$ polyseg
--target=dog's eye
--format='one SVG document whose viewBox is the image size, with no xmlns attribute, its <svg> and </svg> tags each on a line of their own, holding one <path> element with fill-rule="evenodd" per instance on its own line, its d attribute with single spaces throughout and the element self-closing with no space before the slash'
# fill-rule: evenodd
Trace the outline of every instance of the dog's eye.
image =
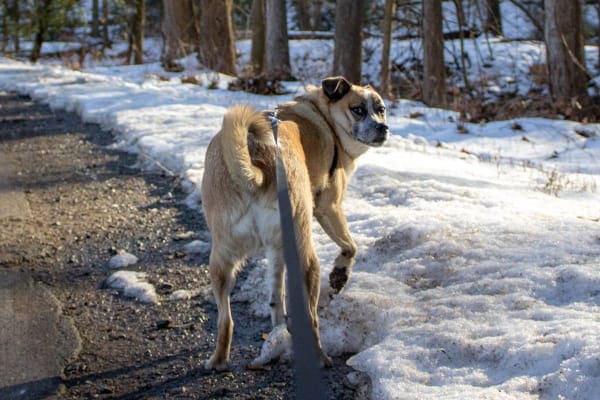
<svg viewBox="0 0 600 400">
<path fill-rule="evenodd" d="M 359 117 L 362 117 L 366 115 L 366 111 L 364 107 L 362 106 L 359 106 L 355 107 L 351 107 L 350 109 L 352 113 Z"/>
<path fill-rule="evenodd" d="M 381 108 L 380 106 L 377 110 L 377 113 L 382 115 L 385 114 L 386 108 L 382 106 Z"/>
</svg>

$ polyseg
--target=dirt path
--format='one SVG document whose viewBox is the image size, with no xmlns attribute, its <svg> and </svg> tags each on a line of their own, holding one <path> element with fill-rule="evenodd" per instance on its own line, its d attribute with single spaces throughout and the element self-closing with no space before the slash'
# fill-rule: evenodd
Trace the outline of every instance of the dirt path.
<svg viewBox="0 0 600 400">
<path fill-rule="evenodd" d="M 66 365 L 59 398 L 141 399 L 164 398 L 198 399 L 211 398 L 260 399 L 295 398 L 290 365 L 272 365 L 268 371 L 249 371 L 244 368 L 260 351 L 262 333 L 270 330 L 270 320 L 252 317 L 246 304 L 232 304 L 236 327 L 232 352 L 233 371 L 223 373 L 206 372 L 202 366 L 214 345 L 216 312 L 210 296 L 200 296 L 188 301 L 168 302 L 168 294 L 177 289 L 196 289 L 208 286 L 207 262 L 208 254 L 185 255 L 182 246 L 197 237 L 206 237 L 206 228 L 202 216 L 186 207 L 178 180 L 159 173 L 141 172 L 135 168 L 136 156 L 109 149 L 113 137 L 96 126 L 83 124 L 76 115 L 62 111 L 54 111 L 17 94 L 0 92 L 0 150 L 10 153 L 16 169 L 14 179 L 25 194 L 32 215 L 22 218 L 0 218 L 0 267 L 28 271 L 34 280 L 47 286 L 62 304 L 64 314 L 73 319 L 82 341 L 82 348 L 77 358 Z M 119 250 L 125 250 L 137 256 L 139 261 L 132 269 L 147 272 L 163 301 L 158 305 L 142 304 L 122 298 L 117 291 L 101 288 L 101 283 L 113 272 L 107 268 L 108 259 Z M 345 357 L 335 358 L 335 367 L 325 372 L 329 399 L 361 398 L 365 388 L 352 388 L 345 377 L 352 370 L 345 365 Z"/>
</svg>

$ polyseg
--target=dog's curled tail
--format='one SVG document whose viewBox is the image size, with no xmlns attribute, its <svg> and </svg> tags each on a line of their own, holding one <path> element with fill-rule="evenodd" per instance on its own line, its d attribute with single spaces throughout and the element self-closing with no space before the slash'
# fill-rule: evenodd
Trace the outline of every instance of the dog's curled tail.
<svg viewBox="0 0 600 400">
<path fill-rule="evenodd" d="M 263 114 L 248 106 L 243 105 L 230 108 L 224 117 L 223 122 L 221 142 L 222 150 L 225 163 L 230 174 L 239 185 L 247 187 L 253 191 L 257 188 L 262 186 L 265 181 L 265 173 L 257 166 L 252 162 L 252 158 L 249 150 L 249 135 L 253 142 L 259 145 L 270 145 L 274 144 L 269 121 Z"/>
</svg>

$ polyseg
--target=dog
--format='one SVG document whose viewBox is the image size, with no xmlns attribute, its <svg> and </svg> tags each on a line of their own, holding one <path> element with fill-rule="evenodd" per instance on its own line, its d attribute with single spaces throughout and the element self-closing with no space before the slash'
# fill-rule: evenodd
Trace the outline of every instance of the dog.
<svg viewBox="0 0 600 400">
<path fill-rule="evenodd" d="M 342 77 L 330 77 L 323 80 L 320 87 L 312 87 L 292 101 L 278 106 L 279 132 L 278 145 L 286 172 L 300 264 L 304 271 L 305 285 L 321 366 L 331 366 L 331 361 L 322 349 L 319 334 L 317 307 L 320 289 L 320 268 L 312 240 L 312 220 L 314 216 L 328 235 L 341 249 L 329 278 L 332 289 L 338 294 L 349 279 L 357 247 L 350 234 L 342 206 L 344 191 L 355 168 L 355 160 L 371 147 L 382 146 L 389 136 L 384 101 L 371 86 L 354 85 Z M 236 274 L 246 259 L 264 250 L 270 263 L 271 283 L 270 306 L 273 327 L 286 323 L 286 307 L 284 301 L 284 268 L 279 210 L 276 190 L 275 159 L 276 145 L 269 120 L 264 113 L 243 105 L 230 108 L 224 117 L 221 130 L 212 139 L 207 149 L 204 174 L 201 186 L 201 200 L 207 224 L 213 238 L 209 264 L 212 287 L 218 310 L 218 335 L 215 352 L 205 364 L 206 369 L 224 370 L 228 368 L 233 329 L 230 305 L 230 293 L 234 287 Z"/>
</svg>

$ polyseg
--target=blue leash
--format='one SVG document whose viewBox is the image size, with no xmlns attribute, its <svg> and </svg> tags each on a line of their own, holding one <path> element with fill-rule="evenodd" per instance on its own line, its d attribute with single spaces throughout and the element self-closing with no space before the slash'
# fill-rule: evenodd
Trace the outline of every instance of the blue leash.
<svg viewBox="0 0 600 400">
<path fill-rule="evenodd" d="M 306 289 L 302 270 L 299 259 L 287 179 L 284 165 L 281 157 L 278 139 L 278 126 L 280 122 L 274 114 L 270 119 L 276 146 L 276 177 L 278 202 L 282 235 L 283 253 L 287 271 L 287 286 L 289 293 L 289 301 L 291 321 L 291 331 L 294 363 L 294 370 L 298 387 L 297 392 L 297 398 L 304 400 L 326 399 L 325 387 L 321 374 L 316 340 L 312 326 L 312 320 L 308 311 Z"/>
</svg>

